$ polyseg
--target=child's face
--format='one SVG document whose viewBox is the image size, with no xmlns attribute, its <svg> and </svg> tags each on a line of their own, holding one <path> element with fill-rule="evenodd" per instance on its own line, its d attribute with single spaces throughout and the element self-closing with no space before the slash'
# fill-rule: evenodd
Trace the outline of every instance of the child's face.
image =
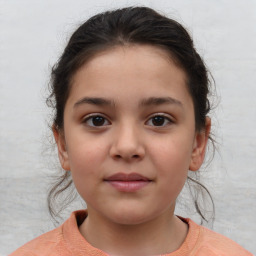
<svg viewBox="0 0 256 256">
<path fill-rule="evenodd" d="M 198 170 L 203 160 L 207 136 L 204 132 L 200 133 L 195 131 L 195 121 L 193 103 L 186 86 L 186 76 L 182 69 L 175 65 L 170 59 L 165 51 L 152 46 L 136 46 L 118 47 L 97 55 L 90 61 L 79 69 L 73 78 L 71 91 L 64 112 L 64 137 L 56 132 L 55 136 L 58 146 L 60 160 L 63 168 L 71 171 L 74 183 L 79 193 L 87 204 L 89 215 L 93 214 L 120 224 L 139 224 L 163 216 L 171 216 L 174 210 L 175 201 L 183 186 L 186 179 L 188 170 Z"/>
</svg>

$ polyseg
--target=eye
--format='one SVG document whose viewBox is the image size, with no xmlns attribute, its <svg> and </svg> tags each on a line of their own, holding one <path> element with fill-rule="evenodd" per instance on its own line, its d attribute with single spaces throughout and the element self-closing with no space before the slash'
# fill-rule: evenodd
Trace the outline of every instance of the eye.
<svg viewBox="0 0 256 256">
<path fill-rule="evenodd" d="M 83 120 L 83 124 L 84 123 L 89 126 L 94 127 L 100 127 L 110 125 L 110 122 L 104 117 L 100 115 L 89 115 L 91 116 L 87 117 Z"/>
<path fill-rule="evenodd" d="M 160 127 L 168 125 L 172 123 L 174 122 L 170 119 L 170 118 L 163 115 L 156 115 L 152 117 L 146 122 L 147 125 L 152 126 L 156 126 Z"/>
</svg>

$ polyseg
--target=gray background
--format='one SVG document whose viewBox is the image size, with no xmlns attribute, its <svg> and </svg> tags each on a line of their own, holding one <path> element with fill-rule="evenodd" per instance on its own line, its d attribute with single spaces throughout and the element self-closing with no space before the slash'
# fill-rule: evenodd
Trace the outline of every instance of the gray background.
<svg viewBox="0 0 256 256">
<path fill-rule="evenodd" d="M 29 240 L 53 227 L 46 207 L 46 194 L 49 174 L 55 171 L 56 154 L 49 145 L 50 135 L 47 125 L 49 111 L 44 104 L 51 65 L 56 61 L 70 34 L 80 22 L 92 15 L 105 9 L 133 5 L 145 5 L 156 9 L 179 21 L 188 28 L 194 39 L 196 47 L 205 60 L 215 79 L 218 97 L 218 106 L 212 115 L 214 132 L 219 143 L 219 151 L 211 165 L 205 172 L 205 180 L 214 198 L 216 206 L 216 219 L 212 228 L 236 241 L 256 255 L 255 233 L 256 197 L 255 187 L 256 177 L 256 27 L 256 0 L 250 0 L 167 0 L 138 1 L 82 0 L 69 1 L 65 0 L 0 0 L 0 197 L 0 255 L 6 255 Z M 79 202 L 69 207 L 64 213 L 64 218 L 68 217 L 71 211 L 82 206 Z M 197 219 L 194 215 L 188 215 L 180 206 L 177 213 Z"/>
</svg>

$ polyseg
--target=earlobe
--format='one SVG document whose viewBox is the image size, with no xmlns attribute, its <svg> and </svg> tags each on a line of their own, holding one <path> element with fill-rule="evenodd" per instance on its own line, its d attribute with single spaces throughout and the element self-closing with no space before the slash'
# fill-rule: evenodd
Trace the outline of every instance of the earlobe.
<svg viewBox="0 0 256 256">
<path fill-rule="evenodd" d="M 205 154 L 206 149 L 209 136 L 211 128 L 211 119 L 208 117 L 206 117 L 205 126 L 205 128 L 201 130 L 203 131 L 197 132 L 194 142 L 193 150 L 192 152 L 191 159 L 190 163 L 189 170 L 193 171 L 197 171 L 201 166 L 204 160 Z"/>
<path fill-rule="evenodd" d="M 52 129 L 56 144 L 57 144 L 58 151 L 58 155 L 59 159 L 61 165 L 64 170 L 69 171 L 70 169 L 68 158 L 68 155 L 66 147 L 65 138 L 63 132 L 58 131 L 55 127 L 52 127 Z"/>
</svg>

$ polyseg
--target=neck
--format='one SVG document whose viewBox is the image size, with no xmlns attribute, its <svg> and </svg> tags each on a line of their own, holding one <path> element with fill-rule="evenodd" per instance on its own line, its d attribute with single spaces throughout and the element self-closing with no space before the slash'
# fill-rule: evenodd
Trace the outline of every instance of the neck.
<svg viewBox="0 0 256 256">
<path fill-rule="evenodd" d="M 94 212 L 93 214 L 88 211 L 88 216 L 79 228 L 81 233 L 90 244 L 95 247 L 100 249 L 113 256 L 150 255 L 157 255 L 170 253 L 178 249 L 185 240 L 188 230 L 187 224 L 186 224 L 173 214 L 173 212 L 168 211 L 157 218 L 140 224 L 132 225 L 125 225 L 116 223 L 98 216 Z"/>
</svg>

